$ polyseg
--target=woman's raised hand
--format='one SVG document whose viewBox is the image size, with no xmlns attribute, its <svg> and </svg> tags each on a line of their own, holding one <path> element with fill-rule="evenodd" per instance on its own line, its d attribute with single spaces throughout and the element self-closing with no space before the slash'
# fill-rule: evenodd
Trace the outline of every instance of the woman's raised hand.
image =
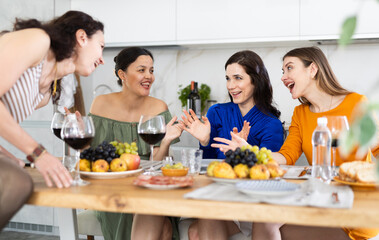
<svg viewBox="0 0 379 240">
<path fill-rule="evenodd" d="M 191 108 L 189 113 L 185 110 L 183 110 L 185 116 L 181 116 L 183 121 L 179 120 L 181 124 L 182 128 L 188 132 L 197 139 L 198 139 L 201 145 L 203 146 L 207 146 L 209 142 L 210 138 L 211 126 L 209 121 L 207 117 L 203 116 L 202 117 L 203 122 L 202 123 Z"/>
<path fill-rule="evenodd" d="M 223 138 L 218 137 L 214 138 L 215 141 L 224 143 L 225 144 L 215 143 L 211 144 L 211 147 L 218 148 L 223 152 L 225 153 L 226 152 L 229 150 L 233 150 L 234 151 L 237 147 L 241 147 L 249 144 L 242 138 L 236 134 L 232 132 L 231 131 L 232 140 L 230 140 Z"/>
<path fill-rule="evenodd" d="M 177 138 L 182 134 L 183 128 L 182 128 L 180 123 L 178 124 L 174 124 L 177 119 L 177 117 L 175 116 L 167 123 L 166 128 L 166 132 L 165 137 L 168 141 L 172 142 L 171 141 Z"/>
<path fill-rule="evenodd" d="M 67 170 L 58 159 L 47 152 L 45 152 L 35 161 L 35 165 L 37 169 L 42 175 L 48 187 L 53 187 L 53 181 L 55 185 L 59 188 L 65 187 L 69 187 L 70 186 L 72 181 L 72 177 L 71 176 Z"/>
<path fill-rule="evenodd" d="M 233 129 L 233 133 L 242 138 L 243 138 L 246 142 L 250 131 L 251 126 L 249 126 L 250 123 L 245 120 L 243 126 L 242 130 L 239 133 L 237 127 L 234 127 Z M 233 141 L 233 137 L 232 135 L 232 139 Z"/>
</svg>

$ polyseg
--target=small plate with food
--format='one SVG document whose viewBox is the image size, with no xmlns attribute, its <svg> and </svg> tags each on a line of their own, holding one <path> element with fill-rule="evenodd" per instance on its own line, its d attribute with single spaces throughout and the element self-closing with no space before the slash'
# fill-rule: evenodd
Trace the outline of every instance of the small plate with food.
<svg viewBox="0 0 379 240">
<path fill-rule="evenodd" d="M 140 175 L 133 181 L 134 186 L 135 185 L 141 187 L 157 190 L 166 190 L 180 188 L 188 187 L 193 185 L 194 180 L 192 176 L 184 176 L 176 177 L 162 176 Z"/>
</svg>

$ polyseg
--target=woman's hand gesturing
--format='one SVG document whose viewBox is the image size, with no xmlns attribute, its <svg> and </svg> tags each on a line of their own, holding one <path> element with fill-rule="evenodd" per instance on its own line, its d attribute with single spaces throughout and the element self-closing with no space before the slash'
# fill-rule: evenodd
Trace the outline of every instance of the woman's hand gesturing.
<svg viewBox="0 0 379 240">
<path fill-rule="evenodd" d="M 183 121 L 179 121 L 182 125 L 183 129 L 190 133 L 193 136 L 197 139 L 198 139 L 201 145 L 204 146 L 208 145 L 210 139 L 210 135 L 211 129 L 210 123 L 207 117 L 203 116 L 202 117 L 203 122 L 202 123 L 191 108 L 189 113 L 185 110 L 183 110 L 185 116 L 182 116 Z"/>
</svg>

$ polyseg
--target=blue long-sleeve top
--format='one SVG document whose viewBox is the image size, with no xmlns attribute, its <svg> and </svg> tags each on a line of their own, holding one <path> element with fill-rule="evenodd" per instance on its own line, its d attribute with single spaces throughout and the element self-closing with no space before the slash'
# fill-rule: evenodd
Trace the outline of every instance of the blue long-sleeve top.
<svg viewBox="0 0 379 240">
<path fill-rule="evenodd" d="M 210 107 L 207 113 L 207 117 L 211 125 L 210 140 L 208 146 L 202 146 L 200 143 L 200 147 L 203 151 L 203 158 L 208 159 L 224 159 L 225 157 L 224 153 L 217 148 L 213 148 L 209 145 L 216 142 L 212 138 L 217 137 L 225 138 L 231 140 L 231 135 L 230 133 L 234 127 L 237 127 L 238 131 L 241 131 L 245 120 L 250 123 L 251 128 L 247 140 L 248 144 L 260 146 L 260 148 L 265 147 L 274 152 L 279 151 L 283 143 L 283 128 L 279 119 L 273 115 L 269 116 L 262 112 L 255 106 L 243 117 L 238 106 L 238 105 L 231 102 L 228 103 L 216 104 Z"/>
</svg>

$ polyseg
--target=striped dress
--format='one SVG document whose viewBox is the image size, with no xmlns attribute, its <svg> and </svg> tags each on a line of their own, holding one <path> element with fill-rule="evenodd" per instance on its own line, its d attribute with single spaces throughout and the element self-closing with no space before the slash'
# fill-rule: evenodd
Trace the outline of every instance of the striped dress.
<svg viewBox="0 0 379 240">
<path fill-rule="evenodd" d="M 26 70 L 11 88 L 10 90 L 3 95 L 0 99 L 4 104 L 7 109 L 16 121 L 19 123 L 26 119 L 30 115 L 31 115 L 35 108 L 41 101 L 43 99 L 44 95 L 39 92 L 39 81 L 42 73 L 43 61 L 37 65 Z"/>
</svg>

